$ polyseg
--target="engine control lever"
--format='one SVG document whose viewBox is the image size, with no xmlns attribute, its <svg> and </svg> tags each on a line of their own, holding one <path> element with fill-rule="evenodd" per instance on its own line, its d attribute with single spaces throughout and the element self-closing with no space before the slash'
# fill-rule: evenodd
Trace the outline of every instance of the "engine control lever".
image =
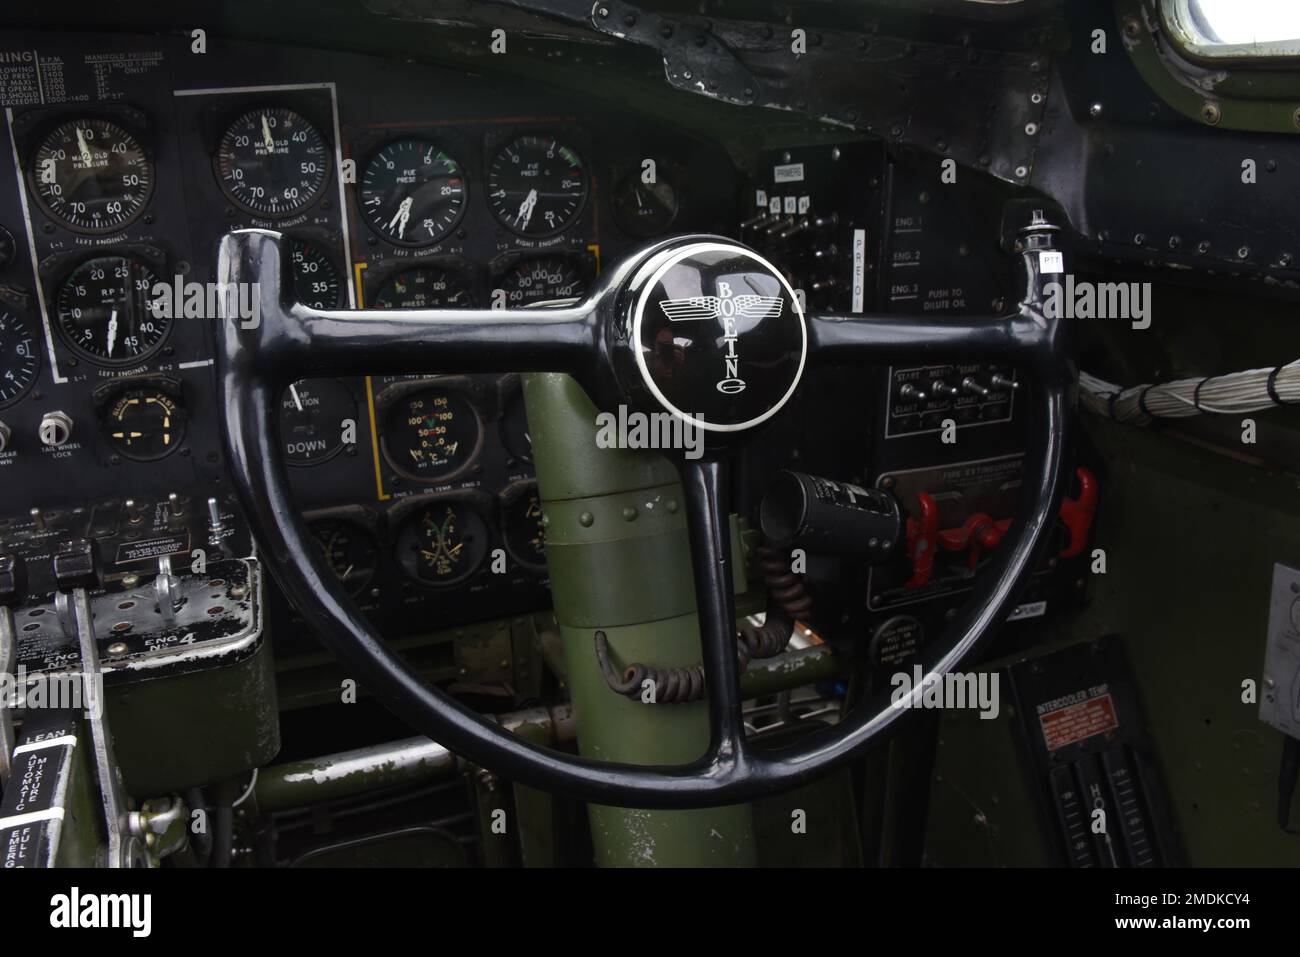
<svg viewBox="0 0 1300 957">
<path fill-rule="evenodd" d="M 13 609 L 23 600 L 26 590 L 25 564 L 18 555 L 7 554 L 0 556 L 0 675 L 14 676 L 16 657 L 16 644 L 13 619 Z M 12 772 L 12 761 L 15 742 L 12 713 L 6 696 L 0 696 L 0 794 L 4 791 Z"/>
<path fill-rule="evenodd" d="M 112 868 L 128 867 L 145 856 L 138 841 L 127 833 L 129 803 L 114 754 L 113 741 L 102 696 L 103 677 L 96 640 L 89 591 L 99 583 L 99 560 L 97 544 L 92 538 L 65 542 L 54 555 L 53 570 L 59 592 L 71 609 L 81 657 L 81 674 L 86 718 L 90 728 L 97 779 L 103 807 L 107 838 L 107 865 Z"/>
</svg>

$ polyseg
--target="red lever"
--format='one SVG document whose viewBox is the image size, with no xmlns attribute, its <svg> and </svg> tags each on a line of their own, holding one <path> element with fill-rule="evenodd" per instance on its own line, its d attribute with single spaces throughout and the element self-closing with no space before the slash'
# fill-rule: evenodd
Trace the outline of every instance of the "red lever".
<svg viewBox="0 0 1300 957">
<path fill-rule="evenodd" d="M 909 588 L 918 588 L 929 582 L 932 573 L 935 555 L 938 545 L 939 509 L 933 498 L 926 492 L 918 492 L 917 497 L 919 508 L 919 519 L 908 518 L 907 525 L 908 553 L 912 562 L 913 574 L 905 586 Z"/>
<path fill-rule="evenodd" d="M 939 530 L 938 506 L 928 492 L 918 492 L 919 518 L 907 520 L 908 553 L 912 561 L 913 574 L 906 584 L 907 588 L 918 588 L 928 583 L 932 577 L 936 551 L 940 549 L 953 552 L 968 551 L 967 565 L 972 571 L 977 567 L 982 553 L 993 550 L 1000 544 L 1012 522 L 1010 518 L 997 520 L 984 513 L 971 514 L 959 528 Z M 1059 554 L 1064 558 L 1073 557 L 1081 553 L 1086 546 L 1099 494 L 1098 483 L 1090 470 L 1080 467 L 1075 470 L 1080 489 L 1078 499 L 1064 498 L 1060 510 L 1060 518 L 1069 533 L 1069 541 Z"/>
<path fill-rule="evenodd" d="M 1087 543 L 1091 525 L 1094 517 L 1099 493 L 1097 480 L 1090 470 L 1080 467 L 1075 470 L 1080 490 L 1078 499 L 1072 499 L 1067 496 L 1061 505 L 1060 516 L 1069 531 L 1069 542 L 1060 553 L 1060 557 L 1074 557 L 1083 551 Z"/>
</svg>

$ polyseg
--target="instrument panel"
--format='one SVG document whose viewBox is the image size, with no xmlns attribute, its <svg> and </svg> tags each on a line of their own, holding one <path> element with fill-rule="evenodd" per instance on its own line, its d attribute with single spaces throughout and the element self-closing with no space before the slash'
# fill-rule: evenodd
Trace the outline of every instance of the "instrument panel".
<svg viewBox="0 0 1300 957">
<path fill-rule="evenodd" d="M 581 295 L 599 274 L 602 259 L 669 230 L 723 231 L 733 223 L 742 178 L 722 148 L 644 117 L 583 103 L 568 93 L 366 57 L 234 43 L 197 57 L 182 39 L 30 34 L 8 38 L 32 56 L 5 58 L 0 73 L 5 149 L 0 156 L 0 472 L 14 509 L 0 509 L 0 550 L 23 543 L 29 557 L 48 557 L 56 539 L 90 514 L 121 539 L 106 570 L 110 578 L 151 570 L 159 555 L 185 556 L 213 541 L 230 553 L 252 548 L 229 485 L 216 418 L 210 323 L 216 321 L 215 260 L 220 237 L 232 228 L 273 228 L 289 237 L 289 274 L 294 298 L 318 308 L 526 307 Z M 549 603 L 542 518 L 533 473 L 527 420 L 517 376 L 306 379 L 287 387 L 278 408 L 283 453 L 294 490 L 327 564 L 382 628 L 396 634 L 545 608 Z M 254 301 L 234 301 L 251 322 Z"/>
</svg>

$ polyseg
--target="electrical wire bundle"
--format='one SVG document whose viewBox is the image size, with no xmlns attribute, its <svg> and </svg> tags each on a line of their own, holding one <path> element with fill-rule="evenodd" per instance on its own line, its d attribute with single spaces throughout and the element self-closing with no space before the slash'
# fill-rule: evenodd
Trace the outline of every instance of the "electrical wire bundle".
<svg viewBox="0 0 1300 957">
<path fill-rule="evenodd" d="M 1300 358 L 1288 364 L 1270 368 L 1249 370 L 1218 376 L 1188 379 L 1123 388 L 1086 373 L 1080 373 L 1081 398 L 1085 408 L 1118 421 L 1144 423 L 1156 418 L 1179 418 L 1206 414 L 1236 414 L 1261 410 L 1277 405 L 1300 404 Z"/>
</svg>

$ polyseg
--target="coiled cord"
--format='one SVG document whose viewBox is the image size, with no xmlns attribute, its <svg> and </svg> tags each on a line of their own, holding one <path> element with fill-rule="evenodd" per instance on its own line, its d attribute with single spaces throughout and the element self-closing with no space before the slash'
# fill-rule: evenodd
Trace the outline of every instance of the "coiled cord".
<svg viewBox="0 0 1300 957">
<path fill-rule="evenodd" d="M 760 569 L 767 593 L 767 612 L 763 626 L 756 629 L 737 631 L 737 665 L 742 674 L 752 660 L 774 657 L 785 649 L 792 635 L 795 620 L 809 617 L 813 603 L 801 578 L 791 570 L 791 557 L 788 551 L 774 549 L 765 542 L 756 549 Z M 647 703 L 678 704 L 702 699 L 705 694 L 704 665 L 678 666 L 652 666 L 637 662 L 629 665 L 620 676 L 610 659 L 607 635 L 602 630 L 595 633 L 596 657 L 608 686 L 617 693 L 633 699 L 640 699 L 648 679 L 654 692 Z"/>
</svg>

